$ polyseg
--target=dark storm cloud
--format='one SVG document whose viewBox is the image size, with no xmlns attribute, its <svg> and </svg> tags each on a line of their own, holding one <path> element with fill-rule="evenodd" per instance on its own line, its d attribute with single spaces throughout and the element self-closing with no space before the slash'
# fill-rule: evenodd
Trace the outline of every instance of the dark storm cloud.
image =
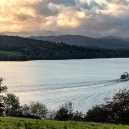
<svg viewBox="0 0 129 129">
<path fill-rule="evenodd" d="M 125 19 L 124 19 L 121 17 L 116 17 L 112 15 L 108 15 L 100 13 L 101 14 L 96 14 L 94 13 L 93 17 L 92 17 L 86 21 L 87 25 L 85 26 L 85 30 L 86 29 L 97 32 L 109 32 L 113 30 L 117 30 L 121 31 L 125 32 L 123 31 L 129 30 L 129 23 L 128 25 L 129 21 L 129 18 Z M 84 26 L 83 27 L 84 29 Z"/>
<path fill-rule="evenodd" d="M 50 5 L 46 2 L 42 1 L 37 4 L 31 5 L 31 9 L 32 8 L 36 11 L 37 15 L 46 16 L 44 17 L 50 16 L 54 16 L 58 14 L 60 10 L 59 11 L 57 7 L 53 5 L 54 6 L 48 6 Z"/>
</svg>

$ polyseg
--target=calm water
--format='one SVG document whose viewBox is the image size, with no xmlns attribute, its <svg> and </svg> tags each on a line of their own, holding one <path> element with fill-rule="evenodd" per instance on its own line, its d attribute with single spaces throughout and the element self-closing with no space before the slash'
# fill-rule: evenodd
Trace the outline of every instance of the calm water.
<svg viewBox="0 0 129 129">
<path fill-rule="evenodd" d="M 8 93 L 13 93 L 19 97 L 21 104 L 27 104 L 33 101 L 37 101 L 46 104 L 48 108 L 52 109 L 56 109 L 67 101 L 70 101 L 74 103 L 74 109 L 76 110 L 85 112 L 94 105 L 104 103 L 103 99 L 107 97 L 111 98 L 114 94 L 120 90 L 125 88 L 129 89 L 129 81 L 122 82 L 118 82 L 117 79 L 119 79 L 121 74 L 126 71 L 129 72 L 129 59 L 124 59 L 118 58 L 120 59 L 92 59 L 86 60 L 88 59 L 82 60 L 53 60 L 49 61 L 49 60 L 38 61 L 16 62 L 0 62 L 0 77 L 5 78 L 4 83 L 8 88 Z"/>
</svg>

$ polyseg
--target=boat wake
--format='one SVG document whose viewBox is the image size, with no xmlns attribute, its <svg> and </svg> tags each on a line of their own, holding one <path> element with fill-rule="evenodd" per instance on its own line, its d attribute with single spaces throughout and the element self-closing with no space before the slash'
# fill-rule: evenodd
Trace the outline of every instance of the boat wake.
<svg viewBox="0 0 129 129">
<path fill-rule="evenodd" d="M 113 79 L 109 80 L 104 80 L 88 81 L 63 83 L 52 84 L 32 85 L 25 86 L 21 85 L 20 85 L 12 91 L 19 95 L 21 94 L 21 96 L 27 94 L 25 95 L 29 94 L 29 97 L 32 93 L 33 95 L 35 100 L 39 101 L 49 107 L 52 107 L 52 105 L 54 109 L 56 109 L 67 101 L 72 102 L 75 104 L 75 109 L 79 111 L 86 111 L 94 105 L 99 104 L 101 103 L 99 102 L 103 102 L 103 99 L 109 97 L 107 98 L 112 98 L 112 96 L 120 90 L 120 89 L 125 88 L 129 89 L 128 81 L 124 81 L 121 79 Z M 81 104 L 81 108 L 80 106 Z M 23 87 L 25 88 L 22 88 Z"/>
<path fill-rule="evenodd" d="M 67 101 L 74 102 L 90 99 L 110 93 L 115 91 L 114 87 L 112 86 L 115 85 L 122 83 L 123 82 L 119 79 L 115 79 L 113 80 L 106 80 L 96 81 L 88 82 L 74 83 L 69 83 L 70 86 L 60 88 L 56 89 L 52 89 L 55 91 L 52 92 L 57 92 L 56 90 L 60 90 L 60 91 L 65 89 L 66 90 L 70 91 L 71 93 L 71 89 L 74 93 L 73 95 L 71 94 L 62 98 L 56 97 L 58 98 L 51 99 L 47 99 L 45 104 L 54 104 L 61 103 L 67 100 Z M 90 93 L 93 90 L 90 88 L 94 88 L 94 91 L 96 88 L 97 92 L 93 94 L 94 93 Z M 91 91 L 90 92 L 87 94 L 87 91 Z M 75 86 L 75 84 L 78 84 L 78 86 Z M 79 94 L 78 91 L 81 91 Z M 106 89 L 105 91 L 102 89 Z M 82 92 L 85 91 L 86 91 L 86 92 Z M 72 86 L 70 85 L 72 84 Z M 77 95 L 76 93 L 77 91 Z M 68 83 L 67 84 L 68 86 Z M 101 89 L 103 90 L 100 90 Z"/>
</svg>

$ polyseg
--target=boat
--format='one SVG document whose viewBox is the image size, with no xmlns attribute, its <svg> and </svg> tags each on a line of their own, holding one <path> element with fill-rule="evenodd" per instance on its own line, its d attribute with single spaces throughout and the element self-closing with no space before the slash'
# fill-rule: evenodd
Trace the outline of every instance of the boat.
<svg viewBox="0 0 129 129">
<path fill-rule="evenodd" d="M 121 81 L 125 81 L 129 80 L 129 74 L 126 72 L 125 72 L 121 75 L 120 79 Z"/>
</svg>

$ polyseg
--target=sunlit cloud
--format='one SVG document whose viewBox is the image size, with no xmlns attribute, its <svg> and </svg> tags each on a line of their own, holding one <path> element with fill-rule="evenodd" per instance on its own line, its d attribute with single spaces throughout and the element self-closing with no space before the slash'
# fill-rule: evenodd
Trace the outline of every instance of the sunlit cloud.
<svg viewBox="0 0 129 129">
<path fill-rule="evenodd" d="M 77 12 L 76 15 L 78 18 L 87 18 L 85 12 L 81 11 L 79 12 Z"/>
<path fill-rule="evenodd" d="M 71 27 L 75 27 L 79 26 L 79 22 L 76 17 L 72 16 L 65 16 L 67 15 L 63 16 L 65 15 L 60 15 L 58 18 L 57 24 L 59 25 L 57 26 L 64 26 L 68 27 L 66 26 Z"/>
<path fill-rule="evenodd" d="M 45 30 L 50 30 L 54 31 L 63 30 L 72 31 L 72 29 L 75 29 L 80 31 L 83 30 L 100 33 L 103 34 L 118 34 L 124 30 L 125 28 L 125 32 L 128 33 L 129 29 L 129 24 L 128 26 L 129 20 L 129 13 L 128 15 L 129 9 L 129 0 L 75 0 L 21 0 L 23 1 L 17 0 L 0 0 L 0 24 L 1 32 L 8 31 L 20 31 Z"/>
</svg>

